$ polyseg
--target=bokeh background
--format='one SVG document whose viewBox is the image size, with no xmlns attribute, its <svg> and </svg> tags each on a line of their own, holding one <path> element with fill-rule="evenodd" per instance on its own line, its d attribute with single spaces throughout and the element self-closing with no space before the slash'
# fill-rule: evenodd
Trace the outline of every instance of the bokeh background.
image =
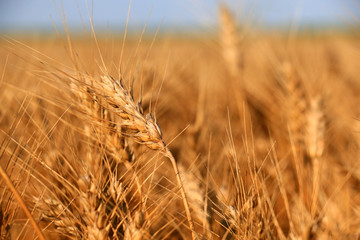
<svg viewBox="0 0 360 240">
<path fill-rule="evenodd" d="M 131 0 L 96 0 L 92 1 L 80 0 L 53 0 L 33 0 L 29 1 L 17 0 L 0 0 L 0 32 L 16 32 L 25 33 L 34 32 L 54 32 L 54 25 L 62 29 L 62 15 L 65 13 L 67 23 L 71 30 L 75 31 L 89 25 L 89 15 L 93 17 L 94 25 L 97 30 L 109 30 L 114 31 L 125 28 L 130 1 L 131 5 L 129 27 L 141 29 L 147 23 L 149 28 L 168 30 L 176 31 L 203 28 L 210 28 L 217 23 L 217 8 L 221 1 L 211 0 L 198 0 L 194 1 L 184 0 Z M 240 0 L 236 1 L 227 1 L 226 4 L 230 5 L 239 22 L 245 22 L 264 29 L 271 28 L 305 27 L 310 28 L 342 28 L 356 25 L 360 15 L 360 3 L 354 0 L 247 0 Z"/>
</svg>

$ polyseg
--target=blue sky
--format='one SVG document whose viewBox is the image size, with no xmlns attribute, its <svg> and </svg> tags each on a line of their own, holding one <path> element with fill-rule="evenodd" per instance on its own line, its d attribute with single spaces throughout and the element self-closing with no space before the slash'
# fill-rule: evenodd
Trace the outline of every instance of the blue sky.
<svg viewBox="0 0 360 240">
<path fill-rule="evenodd" d="M 125 26 L 130 0 L 83 0 L 4 0 L 0 0 L 0 30 L 25 30 L 29 31 L 52 30 L 52 18 L 56 25 L 61 26 L 61 19 L 57 9 L 63 5 L 69 27 L 81 27 L 81 15 L 86 25 L 90 22 L 87 7 L 91 11 L 93 2 L 94 6 L 93 20 L 96 28 L 104 28 L 109 27 L 111 29 Z M 262 26 L 287 26 L 292 24 L 333 25 L 344 24 L 360 17 L 360 3 L 354 0 L 234 0 L 226 1 L 231 7 L 239 20 L 253 23 Z M 217 5 L 225 0 L 133 0 L 130 15 L 130 26 L 144 26 L 146 22 L 152 27 L 158 27 L 161 23 L 164 28 L 174 26 L 193 26 L 208 27 L 217 23 Z"/>
</svg>

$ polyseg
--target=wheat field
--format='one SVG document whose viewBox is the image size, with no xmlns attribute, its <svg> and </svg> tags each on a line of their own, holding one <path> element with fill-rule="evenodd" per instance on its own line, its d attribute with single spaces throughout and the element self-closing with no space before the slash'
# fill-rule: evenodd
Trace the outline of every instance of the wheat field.
<svg viewBox="0 0 360 240">
<path fill-rule="evenodd" d="M 1 239 L 273 239 L 360 239 L 360 173 L 358 168 L 360 157 L 360 125 L 359 38 L 354 32 L 275 34 L 239 29 L 228 9 L 221 7 L 219 14 L 219 27 L 214 34 L 180 38 L 169 35 L 134 35 L 127 38 L 89 34 L 82 37 L 70 34 L 56 37 L 22 38 L 16 39 L 4 36 L 0 40 L 0 228 Z"/>
</svg>

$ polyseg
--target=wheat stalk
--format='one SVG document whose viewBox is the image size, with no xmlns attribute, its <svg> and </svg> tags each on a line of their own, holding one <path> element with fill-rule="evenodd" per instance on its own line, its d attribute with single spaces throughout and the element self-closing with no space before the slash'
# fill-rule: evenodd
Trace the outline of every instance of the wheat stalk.
<svg viewBox="0 0 360 240">
<path fill-rule="evenodd" d="M 110 107 L 112 112 L 121 118 L 121 122 L 118 123 L 123 131 L 121 133 L 126 136 L 134 138 L 137 143 L 144 145 L 153 150 L 159 150 L 163 155 L 169 159 L 176 175 L 177 182 L 179 186 L 183 201 L 190 229 L 191 230 L 193 239 L 197 239 L 195 232 L 186 193 L 184 189 L 183 184 L 176 161 L 169 149 L 167 147 L 162 138 L 162 133 L 151 114 L 144 115 L 141 103 L 136 104 L 132 95 L 123 86 L 122 80 L 116 81 L 107 76 L 103 76 L 100 81 L 92 81 L 90 88 L 94 95 L 100 97 Z"/>
<path fill-rule="evenodd" d="M 180 175 L 183 181 L 183 185 L 185 190 L 188 195 L 188 199 L 190 206 L 192 209 L 197 219 L 200 220 L 204 227 L 204 230 L 206 230 L 206 235 L 207 239 L 211 239 L 210 229 L 207 212 L 206 210 L 205 199 L 206 195 L 205 190 L 200 184 L 199 181 L 194 174 L 190 171 L 186 171 L 185 167 L 183 165 L 179 164 L 178 168 L 179 168 Z"/>
</svg>

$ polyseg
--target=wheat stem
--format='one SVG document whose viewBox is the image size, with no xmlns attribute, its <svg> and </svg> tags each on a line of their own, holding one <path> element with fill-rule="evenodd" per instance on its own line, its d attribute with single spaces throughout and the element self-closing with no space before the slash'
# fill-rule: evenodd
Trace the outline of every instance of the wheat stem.
<svg viewBox="0 0 360 240">
<path fill-rule="evenodd" d="M 1 166 L 0 167 L 0 174 L 5 181 L 7 185 L 13 193 L 15 198 L 16 198 L 20 205 L 20 206 L 23 210 L 30 221 L 30 222 L 34 228 L 34 229 L 37 233 L 40 240 L 45 240 L 45 238 L 38 225 L 27 208 L 27 207 L 22 199 L 20 195 L 13 184 L 8 176 Z"/>
<path fill-rule="evenodd" d="M 190 209 L 187 198 L 186 193 L 184 189 L 183 182 L 181 178 L 179 170 L 175 159 L 172 154 L 167 147 L 166 147 L 163 154 L 169 159 L 172 165 L 174 171 L 176 175 L 177 182 L 180 188 L 180 191 L 182 196 L 183 202 L 185 208 L 187 219 L 188 220 L 190 229 L 192 233 L 192 239 L 197 239 L 194 227 L 193 221 L 191 216 Z"/>
</svg>

